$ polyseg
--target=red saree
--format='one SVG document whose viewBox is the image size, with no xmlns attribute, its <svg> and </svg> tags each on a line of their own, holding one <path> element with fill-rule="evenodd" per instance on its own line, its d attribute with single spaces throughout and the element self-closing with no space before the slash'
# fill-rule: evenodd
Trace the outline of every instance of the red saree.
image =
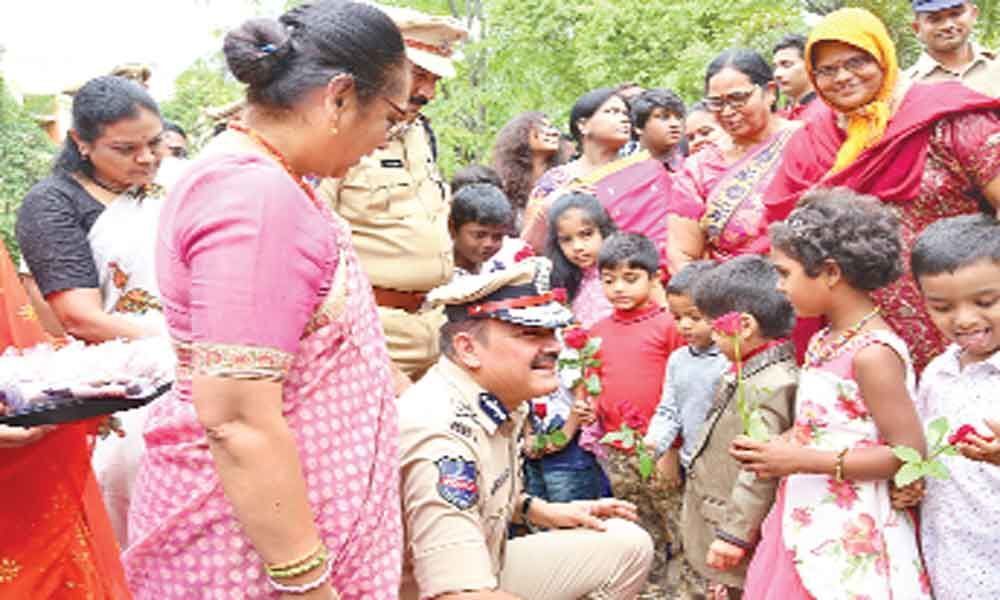
<svg viewBox="0 0 1000 600">
<path fill-rule="evenodd" d="M 0 448 L 0 490 L 4 491 L 0 511 L 0 597 L 13 599 L 118 600 L 130 598 L 119 557 L 119 550 L 108 521 L 100 492 L 90 466 L 92 422 L 61 426 L 36 442 L 19 448 Z M 11 346 L 24 349 L 49 340 L 32 309 L 5 248 L 0 243 L 0 352 Z"/>
<path fill-rule="evenodd" d="M 837 115 L 827 107 L 791 139 L 784 162 L 764 196 L 767 223 L 785 219 L 803 194 L 813 187 L 843 187 L 878 197 L 890 206 L 900 220 L 903 243 L 903 265 L 909 267 L 910 249 L 924 228 L 938 219 L 975 212 L 980 209 L 979 190 L 1000 174 L 1000 101 L 978 94 L 958 83 L 913 84 L 889 123 L 883 138 L 840 172 L 827 177 L 845 135 L 837 125 Z M 928 317 L 916 282 L 907 272 L 900 280 L 872 294 L 887 321 L 907 343 L 919 373 L 948 344 Z"/>
</svg>

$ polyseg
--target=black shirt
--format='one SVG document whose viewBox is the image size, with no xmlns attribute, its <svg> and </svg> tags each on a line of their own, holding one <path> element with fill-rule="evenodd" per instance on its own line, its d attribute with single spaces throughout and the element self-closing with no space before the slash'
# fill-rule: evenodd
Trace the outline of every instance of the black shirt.
<svg viewBox="0 0 1000 600">
<path fill-rule="evenodd" d="M 88 237 L 90 230 L 106 206 L 95 199 L 68 173 L 57 169 L 53 174 L 37 183 L 26 195 L 18 211 L 15 232 L 22 254 L 44 297 L 67 289 L 100 287 L 99 276 Z"/>
</svg>

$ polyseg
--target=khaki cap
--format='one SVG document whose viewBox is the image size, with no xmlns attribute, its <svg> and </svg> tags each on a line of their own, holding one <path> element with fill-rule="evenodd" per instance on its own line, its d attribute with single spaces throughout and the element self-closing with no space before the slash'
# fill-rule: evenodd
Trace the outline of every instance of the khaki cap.
<svg viewBox="0 0 1000 600">
<path fill-rule="evenodd" d="M 401 31 L 406 48 L 407 56 L 414 64 L 440 77 L 451 77 L 455 75 L 453 60 L 456 44 L 468 38 L 468 31 L 458 20 L 451 17 L 430 15 L 408 8 L 379 6 L 394 22 Z"/>
<path fill-rule="evenodd" d="M 142 83 L 146 83 L 151 76 L 151 70 L 148 65 L 141 63 L 124 63 L 116 66 L 110 73 L 110 75 L 127 78 Z"/>
</svg>

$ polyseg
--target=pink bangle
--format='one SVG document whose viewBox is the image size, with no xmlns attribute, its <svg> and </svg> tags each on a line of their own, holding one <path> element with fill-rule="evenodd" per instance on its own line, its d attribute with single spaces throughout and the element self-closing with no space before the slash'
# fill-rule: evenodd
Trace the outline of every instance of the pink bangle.
<svg viewBox="0 0 1000 600">
<path fill-rule="evenodd" d="M 325 567 L 320 577 L 313 581 L 299 585 L 287 585 L 279 582 L 269 576 L 268 581 L 271 587 L 276 591 L 280 593 L 302 595 L 308 593 L 317 589 L 327 582 L 332 573 L 332 560 L 327 560 Z"/>
</svg>

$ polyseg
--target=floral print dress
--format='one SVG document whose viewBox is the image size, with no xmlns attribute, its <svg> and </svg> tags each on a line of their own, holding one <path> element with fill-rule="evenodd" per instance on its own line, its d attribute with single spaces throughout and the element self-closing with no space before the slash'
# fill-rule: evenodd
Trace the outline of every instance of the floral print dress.
<svg viewBox="0 0 1000 600">
<path fill-rule="evenodd" d="M 815 599 L 876 600 L 930 598 L 926 575 L 919 553 L 914 524 L 908 514 L 891 509 L 887 481 L 837 481 L 829 475 L 797 474 L 786 477 L 781 518 L 782 542 L 790 555 L 803 586 Z M 853 375 L 853 358 L 860 350 L 873 344 L 882 344 L 897 352 L 907 366 L 907 383 L 912 395 L 915 377 L 907 348 L 899 337 L 885 329 L 858 335 L 831 358 L 817 365 L 808 365 L 801 371 L 793 436 L 797 442 L 807 447 L 828 451 L 876 446 L 884 443 L 862 397 Z M 822 332 L 813 339 L 813 345 L 824 336 Z"/>
</svg>

